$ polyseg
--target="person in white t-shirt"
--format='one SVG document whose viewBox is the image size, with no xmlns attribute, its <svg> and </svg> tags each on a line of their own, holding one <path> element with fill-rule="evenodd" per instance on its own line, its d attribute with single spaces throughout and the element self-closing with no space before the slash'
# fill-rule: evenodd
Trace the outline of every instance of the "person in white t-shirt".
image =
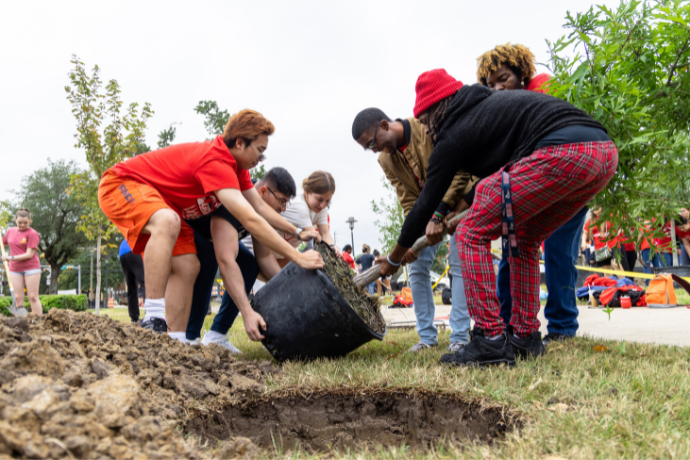
<svg viewBox="0 0 690 460">
<path fill-rule="evenodd" d="M 303 230 L 318 230 L 322 240 L 333 248 L 338 258 L 341 252 L 334 242 L 330 230 L 328 218 L 328 209 L 335 190 L 335 181 L 330 173 L 322 171 L 316 171 L 304 180 L 302 185 L 303 193 L 298 194 L 296 198 L 289 203 L 286 210 L 280 213 L 287 221 Z M 302 243 L 295 235 L 290 235 L 279 231 L 278 233 L 289 243 L 296 248 Z M 281 267 L 287 266 L 288 260 L 277 254 L 275 255 Z"/>
</svg>

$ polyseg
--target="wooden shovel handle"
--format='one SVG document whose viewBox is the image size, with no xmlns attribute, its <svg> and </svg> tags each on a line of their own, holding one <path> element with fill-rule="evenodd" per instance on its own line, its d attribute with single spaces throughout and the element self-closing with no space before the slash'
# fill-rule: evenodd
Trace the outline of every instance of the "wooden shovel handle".
<svg viewBox="0 0 690 460">
<path fill-rule="evenodd" d="M 381 267 L 380 265 L 375 265 L 367 270 L 355 276 L 353 280 L 358 287 L 364 287 L 370 284 L 380 277 Z M 419 254 L 424 248 L 429 247 L 425 235 L 416 240 L 411 249 L 415 254 Z M 467 214 L 470 210 L 468 209 L 453 217 L 449 222 L 452 226 L 457 226 L 460 222 Z"/>
</svg>

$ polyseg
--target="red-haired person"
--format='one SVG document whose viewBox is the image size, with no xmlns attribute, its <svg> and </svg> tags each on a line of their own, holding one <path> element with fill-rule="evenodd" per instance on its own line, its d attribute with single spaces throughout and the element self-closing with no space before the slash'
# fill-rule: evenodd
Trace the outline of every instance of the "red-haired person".
<svg viewBox="0 0 690 460">
<path fill-rule="evenodd" d="M 588 210 L 586 205 L 568 221 L 552 233 L 543 243 L 543 256 L 547 289 L 549 294 L 544 310 L 544 314 L 548 322 L 547 328 L 548 334 L 544 339 L 544 344 L 555 341 L 561 341 L 575 336 L 579 326 L 577 319 L 579 313 L 575 291 L 578 274 L 575 263 L 579 255 L 579 244 L 583 226 Z M 536 74 L 536 58 L 529 48 L 518 44 L 507 44 L 498 46 L 479 57 L 477 76 L 480 83 L 495 91 L 514 90 L 525 90 L 546 93 L 550 76 L 546 74 Z M 504 257 L 500 260 L 497 281 L 497 294 L 501 304 L 501 315 L 509 331 L 512 330 L 512 302 L 509 259 L 504 252 Z"/>
<path fill-rule="evenodd" d="M 235 260 L 239 250 L 238 234 L 246 229 L 258 241 L 304 268 L 313 269 L 324 266 L 320 256 L 315 250 L 301 253 L 278 236 L 274 228 L 295 234 L 297 230 L 262 200 L 251 183 L 249 170 L 264 160 L 269 138 L 274 131 L 274 125 L 255 110 L 242 110 L 230 118 L 222 135 L 210 141 L 175 145 L 137 156 L 116 165 L 104 173 L 99 188 L 99 203 L 105 214 L 120 230 L 135 254 L 143 254 L 146 286 L 145 315 L 140 326 L 162 333 L 167 331 L 171 337 L 186 343 L 185 331 L 189 317 L 193 288 L 199 269 L 193 230 L 183 219 L 190 221 L 218 212 L 211 217 L 210 228 L 216 255 L 226 288 L 242 314 L 246 332 L 251 340 L 260 340 L 266 326 L 262 317 L 252 310 L 246 295 L 242 274 Z M 314 236 L 309 232 L 301 232 L 298 237 L 308 239 Z"/>
<path fill-rule="evenodd" d="M 25 208 L 20 208 L 15 215 L 16 227 L 9 228 L 3 238 L 3 244 L 9 247 L 9 254 L 2 256 L 2 260 L 9 261 L 10 274 L 16 297 L 16 311 L 11 312 L 16 316 L 26 316 L 27 312 L 24 306 L 24 288 L 26 287 L 27 294 L 33 314 L 42 315 L 42 307 L 38 294 L 41 275 L 40 261 L 37 251 L 41 236 L 31 226 L 31 215 L 29 210 Z"/>
<path fill-rule="evenodd" d="M 465 86 L 440 68 L 421 74 L 417 81 L 414 114 L 425 125 L 435 145 L 429 161 L 426 184 L 413 208 L 406 218 L 396 245 L 390 255 L 378 259 L 382 275 L 394 274 L 400 264 L 412 259 L 409 248 L 434 218 L 434 211 L 459 169 L 481 178 L 475 190 L 462 200 L 471 206 L 468 214 L 457 227 L 455 234 L 468 305 L 475 325 L 471 343 L 454 353 L 443 355 L 441 363 L 460 365 L 515 364 L 514 352 L 526 357 L 542 355 L 545 351 L 539 330 L 539 244 L 580 211 L 611 179 L 617 167 L 618 153 L 602 125 L 581 110 L 562 100 L 532 91 L 493 91 L 480 84 Z M 501 318 L 489 242 L 503 235 L 503 244 L 507 246 L 511 264 L 511 289 L 513 296 L 512 334 L 505 335 L 506 326 Z"/>
</svg>

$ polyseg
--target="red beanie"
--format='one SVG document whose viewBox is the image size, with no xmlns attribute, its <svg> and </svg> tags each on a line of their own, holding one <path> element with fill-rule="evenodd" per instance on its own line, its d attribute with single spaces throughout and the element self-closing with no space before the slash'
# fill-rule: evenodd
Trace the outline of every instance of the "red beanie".
<svg viewBox="0 0 690 460">
<path fill-rule="evenodd" d="M 419 77 L 416 84 L 416 100 L 414 108 L 414 116 L 417 118 L 433 105 L 445 98 L 452 95 L 463 86 L 463 83 L 449 75 L 444 69 L 436 69 L 422 73 Z"/>
</svg>

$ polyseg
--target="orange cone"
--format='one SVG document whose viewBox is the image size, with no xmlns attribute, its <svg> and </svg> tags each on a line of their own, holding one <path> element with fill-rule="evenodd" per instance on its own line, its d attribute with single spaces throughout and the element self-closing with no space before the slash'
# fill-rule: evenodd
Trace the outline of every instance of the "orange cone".
<svg viewBox="0 0 690 460">
<path fill-rule="evenodd" d="M 109 298 L 108 303 L 108 308 L 114 308 L 114 300 L 111 296 L 111 298 Z"/>
</svg>

